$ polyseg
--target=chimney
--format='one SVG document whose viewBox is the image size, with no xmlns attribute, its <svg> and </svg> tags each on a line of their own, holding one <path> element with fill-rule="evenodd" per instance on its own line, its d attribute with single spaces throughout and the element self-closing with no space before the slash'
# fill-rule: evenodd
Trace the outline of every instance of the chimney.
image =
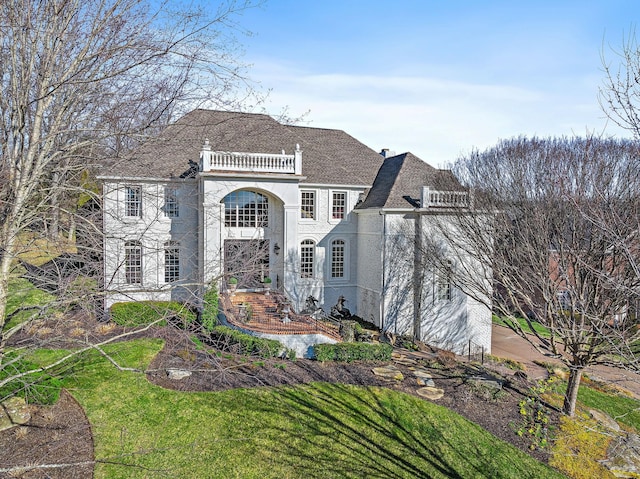
<svg viewBox="0 0 640 479">
<path fill-rule="evenodd" d="M 391 151 L 387 148 L 383 148 L 380 153 L 381 157 L 382 155 L 385 159 L 395 155 L 395 152 Z"/>
</svg>

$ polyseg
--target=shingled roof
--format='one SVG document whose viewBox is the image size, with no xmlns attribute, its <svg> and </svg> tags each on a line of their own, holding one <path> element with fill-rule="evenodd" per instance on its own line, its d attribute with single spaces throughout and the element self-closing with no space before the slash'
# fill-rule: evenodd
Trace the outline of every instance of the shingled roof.
<svg viewBox="0 0 640 479">
<path fill-rule="evenodd" d="M 146 142 L 126 160 L 110 168 L 109 176 L 152 178 L 167 178 L 184 176 L 194 162 L 198 162 L 201 149 L 205 139 L 209 139 L 212 151 L 243 152 L 279 154 L 284 150 L 291 155 L 298 144 L 302 152 L 302 181 L 308 183 L 347 185 L 372 185 L 376 173 L 383 162 L 383 157 L 343 131 L 336 130 L 284 125 L 267 115 L 261 114 L 229 112 L 198 109 L 187 114 L 168 127 L 157 137 Z"/>
<path fill-rule="evenodd" d="M 358 209 L 373 208 L 415 208 L 420 206 L 420 198 L 423 185 L 437 190 L 446 191 L 465 191 L 450 170 L 437 169 L 429 165 L 411 153 L 404 153 L 385 159 L 365 200 L 357 206 Z"/>
</svg>

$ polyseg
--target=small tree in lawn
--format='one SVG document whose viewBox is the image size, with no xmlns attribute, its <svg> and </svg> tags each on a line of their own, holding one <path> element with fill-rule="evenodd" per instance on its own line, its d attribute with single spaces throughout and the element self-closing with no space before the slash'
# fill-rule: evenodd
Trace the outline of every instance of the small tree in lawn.
<svg viewBox="0 0 640 479">
<path fill-rule="evenodd" d="M 570 369 L 570 375 L 564 403 L 564 413 L 574 415 L 579 382 L 584 368 L 598 363 L 636 368 L 636 361 L 628 346 L 637 335 L 633 306 L 637 304 L 640 282 L 637 272 L 638 238 L 638 174 L 636 165 L 640 158 L 640 147 L 633 142 L 591 138 L 536 139 L 518 138 L 504 141 L 483 152 L 475 151 L 457 161 L 453 170 L 463 184 L 474 191 L 474 209 L 449 215 L 440 222 L 437 233 L 423 239 L 423 252 L 436 264 L 444 258 L 440 238 L 445 237 L 453 246 L 452 250 L 475 260 L 459 264 L 481 264 L 484 274 L 465 274 L 464 268 L 459 268 L 451 277 L 456 286 L 481 301 L 491 298 L 493 310 L 505 319 L 508 326 L 543 352 L 559 359 Z M 518 320 L 523 318 L 531 325 L 535 319 L 549 329 L 551 338 L 532 338 Z M 600 212 L 599 221 L 595 221 L 587 212 Z M 492 214 L 491 228 L 487 227 L 487 212 Z M 615 222 L 608 220 L 614 216 L 625 220 Z"/>
</svg>

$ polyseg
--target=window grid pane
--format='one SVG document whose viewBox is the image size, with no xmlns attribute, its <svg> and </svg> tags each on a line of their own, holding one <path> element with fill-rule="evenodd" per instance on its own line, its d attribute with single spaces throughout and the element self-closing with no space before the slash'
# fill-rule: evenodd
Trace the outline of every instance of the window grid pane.
<svg viewBox="0 0 640 479">
<path fill-rule="evenodd" d="M 171 241 L 165 244 L 165 282 L 169 283 L 177 281 L 180 279 L 179 243 Z"/>
<path fill-rule="evenodd" d="M 451 282 L 452 272 L 452 262 L 448 260 L 443 268 L 439 271 L 437 279 L 436 288 L 436 296 L 438 300 L 443 301 L 450 301 L 452 298 L 452 286 Z"/>
<path fill-rule="evenodd" d="M 333 278 L 343 278 L 344 276 L 345 242 L 342 240 L 336 240 L 332 242 L 332 249 L 331 276 Z"/>
<path fill-rule="evenodd" d="M 334 192 L 332 195 L 332 219 L 344 219 L 346 202 L 346 194 L 343 192 Z"/>
<path fill-rule="evenodd" d="M 268 227 L 268 198 L 262 194 L 250 191 L 235 191 L 226 196 L 223 201 L 225 205 L 225 227 Z"/>
<path fill-rule="evenodd" d="M 313 278 L 314 272 L 314 257 L 315 245 L 313 241 L 309 240 L 306 240 L 301 243 L 301 250 L 300 254 L 301 258 L 301 263 L 300 268 L 301 274 L 301 278 Z"/>
<path fill-rule="evenodd" d="M 140 242 L 134 241 L 125 242 L 125 280 L 127 284 L 142 284 L 142 259 L 141 246 Z"/>
<path fill-rule="evenodd" d="M 141 217 L 141 186 L 130 186 L 126 188 L 125 197 L 125 215 L 132 217 Z"/>
<path fill-rule="evenodd" d="M 179 209 L 176 188 L 165 188 L 165 198 L 164 213 L 165 217 L 173 218 L 179 216 Z"/>
<path fill-rule="evenodd" d="M 315 219 L 315 192 L 311 191 L 301 191 L 301 218 L 306 219 Z"/>
</svg>

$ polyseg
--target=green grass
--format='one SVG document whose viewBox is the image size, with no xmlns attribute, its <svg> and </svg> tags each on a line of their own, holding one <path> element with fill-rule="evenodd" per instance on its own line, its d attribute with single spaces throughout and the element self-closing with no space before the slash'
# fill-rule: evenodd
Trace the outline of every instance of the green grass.
<svg viewBox="0 0 640 479">
<path fill-rule="evenodd" d="M 149 383 L 142 373 L 118 371 L 101 356 L 91 353 L 65 384 L 84 408 L 92 425 L 97 460 L 113 462 L 98 464 L 95 478 L 213 477 L 228 478 L 452 478 L 559 478 L 563 476 L 449 410 L 418 398 L 386 389 L 320 383 L 296 387 L 240 389 L 214 393 L 190 393 L 166 390 Z M 140 340 L 109 346 L 113 356 L 125 366 L 145 367 L 163 345 L 157 340 Z"/>
<path fill-rule="evenodd" d="M 579 403 L 586 407 L 600 410 L 606 413 L 617 421 L 640 431 L 640 401 L 633 398 L 615 394 L 608 394 L 586 386 L 581 386 L 578 393 L 578 399 Z"/>
<path fill-rule="evenodd" d="M 49 293 L 43 290 L 37 288 L 30 282 L 23 278 L 15 278 L 10 280 L 9 285 L 9 294 L 7 304 L 6 315 L 8 316 L 12 314 L 21 307 L 26 307 L 36 305 L 40 306 L 48 304 L 54 300 L 54 297 Z M 34 314 L 35 310 L 26 310 L 19 312 L 12 317 L 7 325 L 7 329 L 27 320 Z"/>
<path fill-rule="evenodd" d="M 517 321 L 522 330 L 526 333 L 532 334 L 534 329 L 541 337 L 550 337 L 549 329 L 545 326 L 537 322 L 532 322 L 533 330 L 531 328 L 528 323 L 526 319 L 522 318 L 517 318 Z M 492 314 L 492 319 L 493 323 L 498 325 L 505 326 L 508 324 L 506 319 Z"/>
</svg>

